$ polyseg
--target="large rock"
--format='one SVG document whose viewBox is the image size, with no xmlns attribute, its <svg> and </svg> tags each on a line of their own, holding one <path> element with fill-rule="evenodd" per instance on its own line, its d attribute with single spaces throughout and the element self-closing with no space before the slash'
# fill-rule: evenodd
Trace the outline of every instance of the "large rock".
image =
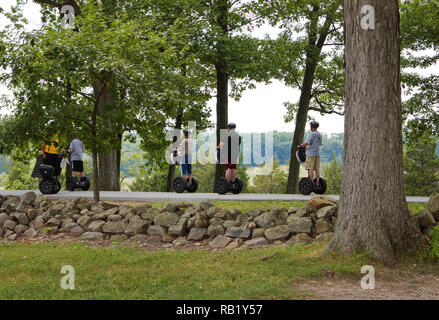
<svg viewBox="0 0 439 320">
<path fill-rule="evenodd" d="M 0 213 L 0 230 L 3 226 L 3 224 L 6 220 L 10 220 L 10 217 L 5 213 Z"/>
<path fill-rule="evenodd" d="M 19 235 L 20 235 L 25 232 L 25 231 L 29 229 L 30 228 L 26 225 L 25 225 L 20 224 L 15 227 L 15 233 Z"/>
<path fill-rule="evenodd" d="M 300 217 L 290 216 L 288 219 L 288 227 L 291 233 L 311 233 L 312 231 L 312 219 L 309 217 Z"/>
<path fill-rule="evenodd" d="M 103 201 L 103 202 L 98 203 L 106 210 L 112 209 L 114 208 L 118 208 L 118 205 Z"/>
<path fill-rule="evenodd" d="M 36 198 L 36 196 L 35 192 L 34 192 L 30 191 L 32 192 L 27 192 L 21 196 L 20 201 L 20 205 L 26 206 L 30 205 L 33 206 Z"/>
<path fill-rule="evenodd" d="M 17 226 L 17 223 L 12 220 L 6 220 L 5 222 L 4 220 L 3 228 L 6 232 L 6 230 L 10 230 L 15 231 L 15 227 Z"/>
<path fill-rule="evenodd" d="M 430 197 L 429 201 L 426 206 L 426 210 L 428 210 L 432 214 L 436 221 L 439 221 L 439 194 L 435 194 Z"/>
<path fill-rule="evenodd" d="M 312 198 L 308 203 L 309 206 L 316 212 L 321 208 L 328 206 L 333 206 L 337 205 L 336 201 L 326 196 L 320 195 Z"/>
<path fill-rule="evenodd" d="M 96 241 L 102 241 L 104 240 L 104 236 L 102 233 L 98 232 L 86 232 L 82 234 L 80 238 L 81 240 Z"/>
<path fill-rule="evenodd" d="M 418 219 L 421 226 L 422 227 L 427 228 L 433 226 L 435 226 L 436 222 L 434 217 L 431 212 L 425 209 L 418 213 Z"/>
<path fill-rule="evenodd" d="M 332 230 L 332 226 L 330 222 L 326 219 L 322 218 L 320 219 L 318 219 L 315 224 L 315 230 L 316 234 L 319 234 L 330 231 Z"/>
<path fill-rule="evenodd" d="M 44 219 L 42 216 L 37 216 L 33 221 L 33 225 L 36 230 L 41 230 L 45 228 L 45 224 Z"/>
<path fill-rule="evenodd" d="M 148 235 L 155 236 L 160 236 L 160 239 L 164 233 L 165 234 L 166 234 L 166 230 L 162 227 L 158 225 L 151 225 L 148 229 L 147 231 Z"/>
<path fill-rule="evenodd" d="M 212 239 L 220 235 L 224 235 L 225 231 L 224 227 L 220 225 L 210 225 L 208 228 L 207 233 L 209 237 L 210 238 Z"/>
<path fill-rule="evenodd" d="M 92 219 L 88 216 L 83 216 L 77 220 L 78 224 L 84 229 L 88 229 L 87 228 Z"/>
<path fill-rule="evenodd" d="M 85 232 L 84 229 L 79 226 L 75 226 L 77 227 L 74 227 L 71 231 L 72 236 L 77 238 L 79 237 Z"/>
<path fill-rule="evenodd" d="M 87 230 L 91 232 L 102 232 L 103 230 L 103 226 L 105 225 L 105 221 L 101 220 L 96 220 L 92 222 L 88 225 L 88 226 Z"/>
<path fill-rule="evenodd" d="M 215 205 L 208 201 L 201 201 L 199 205 L 202 210 L 206 210 L 206 211 L 210 208 L 214 206 Z"/>
<path fill-rule="evenodd" d="M 160 211 L 156 208 L 150 208 L 145 211 L 141 212 L 141 218 L 148 221 L 152 222 L 156 216 L 160 214 Z"/>
<path fill-rule="evenodd" d="M 147 233 L 147 231 L 150 225 L 150 223 L 146 221 L 139 219 L 140 220 L 136 220 L 128 224 L 125 229 L 125 234 L 129 235 L 130 236 L 137 234 L 142 234 Z"/>
<path fill-rule="evenodd" d="M 168 201 L 163 204 L 163 207 L 164 211 L 169 212 L 177 212 L 179 208 L 178 205 L 178 203 L 174 201 Z"/>
<path fill-rule="evenodd" d="M 233 239 L 222 235 L 219 235 L 210 241 L 209 242 L 209 247 L 213 249 L 220 249 L 224 248 L 231 243 Z"/>
<path fill-rule="evenodd" d="M 102 229 L 104 233 L 115 234 L 123 234 L 124 232 L 124 228 L 122 223 L 118 222 L 107 222 L 103 227 L 103 229 Z"/>
<path fill-rule="evenodd" d="M 213 206 L 209 208 L 206 213 L 209 218 L 215 217 L 214 216 L 215 214 L 221 211 L 221 208 L 215 207 L 217 206 Z"/>
<path fill-rule="evenodd" d="M 20 202 L 20 199 L 17 197 L 9 197 L 4 201 L 3 201 L 2 205 L 0 208 L 0 212 L 4 212 L 9 213 L 13 212 L 18 206 Z"/>
<path fill-rule="evenodd" d="M 179 221 L 179 215 L 174 212 L 166 212 L 158 215 L 154 218 L 154 224 L 164 227 L 169 227 L 175 224 Z"/>
<path fill-rule="evenodd" d="M 287 239 L 290 233 L 290 231 L 289 226 L 285 225 L 281 225 L 265 230 L 265 238 L 272 242 L 274 241 Z"/>
<path fill-rule="evenodd" d="M 260 238 L 255 238 L 244 242 L 244 246 L 249 248 L 261 246 L 266 245 L 268 245 L 268 240 L 263 237 L 258 237 Z"/>
<path fill-rule="evenodd" d="M 288 246 L 299 244 L 308 244 L 312 242 L 314 240 L 309 235 L 305 233 L 300 233 L 302 234 L 299 234 L 289 240 L 285 242 L 285 245 Z"/>
<path fill-rule="evenodd" d="M 144 212 L 146 213 L 148 209 L 152 208 L 151 205 L 147 204 L 143 204 L 145 205 L 140 205 L 133 208 L 133 213 L 136 215 L 140 215 Z"/>
<path fill-rule="evenodd" d="M 259 228 L 263 228 L 267 229 L 276 226 L 276 220 L 272 213 L 271 212 L 268 212 L 264 213 L 255 218 L 254 217 L 254 221 Z"/>
<path fill-rule="evenodd" d="M 30 229 L 26 230 L 23 234 L 23 237 L 27 239 L 35 239 L 38 235 L 38 231 L 37 231 L 34 229 Z"/>
<path fill-rule="evenodd" d="M 207 233 L 207 229 L 205 228 L 197 228 L 195 227 L 191 229 L 187 238 L 187 240 L 192 241 L 198 241 L 202 240 Z"/>
<path fill-rule="evenodd" d="M 59 227 L 61 223 L 61 221 L 57 218 L 53 217 L 55 218 L 51 218 L 46 224 L 47 227 Z"/>
<path fill-rule="evenodd" d="M 169 235 L 173 237 L 178 237 L 183 236 L 187 233 L 186 232 L 185 224 L 175 224 L 177 225 L 173 225 L 168 228 L 168 235 Z"/>
<path fill-rule="evenodd" d="M 327 207 L 320 208 L 316 213 L 318 219 L 323 218 L 330 218 L 336 215 L 338 207 L 336 206 L 325 206 Z"/>
<path fill-rule="evenodd" d="M 245 239 L 250 238 L 251 234 L 251 230 L 249 228 L 243 227 L 229 227 L 231 228 L 227 228 L 225 235 L 228 237 L 234 238 L 238 238 Z"/>
<path fill-rule="evenodd" d="M 214 217 L 209 220 L 209 224 L 212 225 L 216 226 L 218 225 L 222 226 L 223 225 L 225 221 L 223 219 Z"/>
<path fill-rule="evenodd" d="M 248 222 L 252 220 L 253 219 L 246 214 L 239 214 L 241 215 L 237 216 L 236 221 L 235 219 L 236 224 L 241 226 Z"/>
</svg>

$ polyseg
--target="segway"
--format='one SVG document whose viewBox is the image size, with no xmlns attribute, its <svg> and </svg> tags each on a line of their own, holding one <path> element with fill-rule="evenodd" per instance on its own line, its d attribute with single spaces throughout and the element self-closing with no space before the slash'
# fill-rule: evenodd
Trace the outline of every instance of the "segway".
<svg viewBox="0 0 439 320">
<path fill-rule="evenodd" d="M 63 155 L 62 152 L 58 157 L 54 166 L 49 165 L 45 164 L 41 164 L 39 167 L 40 174 L 42 178 L 39 182 L 38 186 L 41 193 L 44 194 L 54 194 L 58 193 L 61 189 L 61 184 L 58 179 L 61 172 L 61 168 L 60 166 Z"/>
<path fill-rule="evenodd" d="M 229 183 L 226 178 L 222 177 L 215 181 L 215 191 L 219 194 L 223 195 L 227 193 L 228 192 L 232 192 L 233 194 L 237 194 L 241 193 L 243 186 L 242 181 L 238 178 L 236 177 L 234 182 L 230 181 Z M 216 158 L 218 165 L 220 162 L 220 152 L 218 149 L 217 154 L 217 160 Z"/>
<path fill-rule="evenodd" d="M 78 181 L 76 177 L 71 177 L 67 178 L 66 182 L 66 186 L 67 190 L 71 191 L 75 191 L 75 189 L 79 188 L 83 190 L 84 191 L 88 191 L 90 187 L 90 180 L 88 177 L 84 176 L 85 177 L 81 177 L 79 181 Z"/>
<path fill-rule="evenodd" d="M 175 192 L 179 193 L 183 193 L 184 191 L 188 191 L 189 193 L 193 193 L 197 191 L 198 187 L 198 181 L 196 178 L 192 177 L 192 183 L 189 183 L 189 178 L 179 177 L 178 177 L 174 179 L 173 184 L 173 188 Z M 179 165 L 180 163 L 181 157 L 178 151 L 174 151 L 172 155 L 170 160 L 171 164 L 175 165 Z"/>
<path fill-rule="evenodd" d="M 317 194 L 323 194 L 325 193 L 327 188 L 326 181 L 322 178 L 319 179 L 319 184 L 316 184 L 316 177 L 313 182 L 309 177 L 303 177 L 299 182 L 299 191 L 304 195 L 308 195 L 312 193 L 313 192 Z M 306 159 L 306 148 L 304 147 L 299 147 L 298 151 L 296 152 L 296 156 L 298 160 L 302 165 L 305 163 Z"/>
</svg>

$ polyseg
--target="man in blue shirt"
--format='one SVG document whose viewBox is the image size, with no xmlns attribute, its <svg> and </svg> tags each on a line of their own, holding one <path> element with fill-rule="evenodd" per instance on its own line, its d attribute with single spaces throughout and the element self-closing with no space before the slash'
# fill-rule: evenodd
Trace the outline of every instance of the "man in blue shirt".
<svg viewBox="0 0 439 320">
<path fill-rule="evenodd" d="M 83 152 L 85 152 L 85 149 L 83 143 L 76 137 L 75 136 L 69 147 L 68 152 L 71 153 L 71 160 L 73 165 L 73 169 L 72 170 L 76 179 L 77 179 L 79 173 L 80 177 L 84 177 L 83 160 Z"/>
<path fill-rule="evenodd" d="M 319 126 L 319 122 L 313 121 L 310 123 L 311 131 L 312 131 L 307 141 L 298 147 L 306 147 L 306 156 L 305 169 L 308 170 L 309 179 L 314 180 L 314 170 L 316 173 L 316 184 L 319 185 L 320 174 L 319 169 L 320 171 L 320 160 L 319 149 L 322 144 L 322 136 L 317 130 Z"/>
</svg>

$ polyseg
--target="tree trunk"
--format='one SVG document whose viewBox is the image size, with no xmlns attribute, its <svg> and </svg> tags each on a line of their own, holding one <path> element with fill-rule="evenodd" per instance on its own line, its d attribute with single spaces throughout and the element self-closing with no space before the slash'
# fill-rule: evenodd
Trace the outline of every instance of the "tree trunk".
<svg viewBox="0 0 439 320">
<path fill-rule="evenodd" d="M 107 191 L 120 191 L 120 161 L 121 157 L 120 153 L 122 140 L 122 136 L 119 132 L 114 139 L 115 145 L 113 149 L 105 153 L 101 152 L 98 157 L 100 190 Z M 114 97 L 110 89 L 107 84 L 97 79 L 93 85 L 96 99 L 98 104 L 98 113 L 109 126 L 115 125 L 105 119 L 105 115 L 108 110 L 104 107 L 113 103 Z M 102 74 L 102 77 L 107 78 L 110 76 Z"/>
<path fill-rule="evenodd" d="M 167 182 L 167 192 L 172 192 L 173 188 L 173 182 L 175 174 L 175 171 L 176 165 L 169 165 L 168 171 Z M 176 123 L 175 128 L 180 130 L 182 127 L 182 121 L 183 113 L 181 109 L 181 112 L 177 115 L 176 119 Z M 175 136 L 174 135 L 173 142 L 177 141 L 177 137 Z"/>
<path fill-rule="evenodd" d="M 289 174 L 286 193 L 289 194 L 295 194 L 297 190 L 300 171 L 300 164 L 296 157 L 297 146 L 303 142 L 305 130 L 311 97 L 315 72 L 317 65 L 317 59 L 307 56 L 307 63 L 305 71 L 299 103 L 299 107 L 296 119 L 295 129 L 291 149 L 289 169 Z"/>
<path fill-rule="evenodd" d="M 227 61 L 225 59 L 225 43 L 222 41 L 218 41 L 217 52 L 217 62 L 215 66 L 217 79 L 216 88 L 217 86 L 217 101 L 216 105 L 217 119 L 216 138 L 217 146 L 220 142 L 220 129 L 227 129 L 228 119 L 228 84 L 229 78 Z M 228 35 L 228 6 L 226 0 L 220 0 L 218 8 L 219 10 L 218 25 L 221 29 L 224 37 Z M 215 181 L 220 178 L 225 176 L 225 168 L 224 164 L 217 164 L 215 172 Z M 217 192 L 213 186 L 214 192 Z"/>
<path fill-rule="evenodd" d="M 346 47 L 345 56 L 345 90 L 346 102 L 343 177 L 340 209 L 334 237 L 326 250 L 336 250 L 345 253 L 367 252 L 372 256 L 387 263 L 394 263 L 395 253 L 424 247 L 426 241 L 411 220 L 404 193 L 402 162 L 402 116 L 400 76 L 400 42 L 398 0 L 383 1 L 379 0 L 369 1 L 375 10 L 376 24 L 374 29 L 363 30 L 360 24 L 361 18 L 360 11 L 363 0 L 344 0 L 344 10 Z"/>
</svg>

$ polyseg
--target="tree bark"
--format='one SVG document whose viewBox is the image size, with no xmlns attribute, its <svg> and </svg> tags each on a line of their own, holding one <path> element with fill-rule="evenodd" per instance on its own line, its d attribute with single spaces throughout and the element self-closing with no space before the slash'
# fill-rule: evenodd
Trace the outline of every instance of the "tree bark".
<svg viewBox="0 0 439 320">
<path fill-rule="evenodd" d="M 300 164 L 296 157 L 297 146 L 303 142 L 305 130 L 311 97 L 315 72 L 317 65 L 317 59 L 307 56 L 307 63 L 305 71 L 299 103 L 299 107 L 296 119 L 295 129 L 291 149 L 289 169 L 289 174 L 286 193 L 289 194 L 293 194 L 297 193 L 298 182 L 300 171 Z"/>
<path fill-rule="evenodd" d="M 116 144 L 112 150 L 104 153 L 102 152 L 98 155 L 100 190 L 105 191 L 120 191 L 120 161 L 121 157 L 120 153 L 122 140 L 122 135 L 118 133 L 115 138 Z M 98 115 L 102 117 L 108 126 L 115 125 L 105 119 L 105 115 L 108 111 L 105 106 L 114 103 L 114 97 L 108 85 L 100 80 L 96 80 L 93 86 L 98 106 Z M 101 76 L 105 78 L 105 75 Z"/>
<path fill-rule="evenodd" d="M 398 0 L 383 1 L 379 0 L 368 1 L 375 10 L 376 25 L 374 29 L 363 30 L 360 24 L 362 16 L 360 11 L 364 1 L 358 0 L 344 0 L 345 37 L 345 65 L 345 93 L 346 99 L 343 177 L 340 208 L 334 237 L 326 250 L 335 250 L 347 253 L 366 252 L 385 263 L 393 263 L 396 253 L 425 247 L 426 242 L 419 230 L 415 228 L 410 216 L 405 197 L 402 164 L 402 115 L 400 73 L 400 41 Z"/>
<path fill-rule="evenodd" d="M 228 83 L 229 79 L 228 68 L 228 64 L 225 58 L 225 48 L 224 50 L 225 43 L 222 41 L 218 41 L 217 52 L 217 62 L 215 65 L 216 73 L 217 101 L 216 105 L 217 121 L 216 127 L 217 146 L 220 142 L 220 129 L 227 129 L 228 119 Z M 222 32 L 222 36 L 227 36 L 229 32 L 228 29 L 228 7 L 227 0 L 219 0 L 218 3 L 219 3 L 218 7 L 219 13 L 217 22 Z M 217 164 L 215 172 L 215 181 L 220 178 L 225 176 L 225 168 L 224 164 Z M 213 187 L 214 192 L 216 192 L 214 185 Z"/>
<path fill-rule="evenodd" d="M 176 165 L 169 165 L 168 171 L 167 184 L 167 192 L 172 192 L 173 188 L 173 182 L 175 174 L 175 171 Z M 182 127 L 182 121 L 183 113 L 181 109 L 181 112 L 177 115 L 176 119 L 176 123 L 175 128 L 180 130 Z M 174 135 L 173 142 L 177 141 L 177 137 L 175 136 Z"/>
</svg>

